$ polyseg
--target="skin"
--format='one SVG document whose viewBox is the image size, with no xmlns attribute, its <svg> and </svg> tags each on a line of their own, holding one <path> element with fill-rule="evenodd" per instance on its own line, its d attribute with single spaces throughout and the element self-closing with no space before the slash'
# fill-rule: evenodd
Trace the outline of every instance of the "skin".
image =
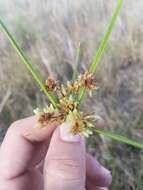
<svg viewBox="0 0 143 190">
<path fill-rule="evenodd" d="M 85 148 L 85 143 L 82 136 L 78 142 L 64 142 L 60 136 L 59 126 L 55 123 L 47 128 L 39 129 L 33 127 L 36 125 L 36 118 L 32 116 L 15 122 L 9 128 L 0 148 L 0 189 L 5 190 L 10 190 L 8 189 L 17 190 L 56 190 L 54 189 L 63 190 L 106 190 L 111 183 L 112 179 L 110 172 L 98 163 L 93 157 L 86 153 Z M 102 119 L 98 124 L 98 127 L 103 127 L 104 123 Z"/>
</svg>

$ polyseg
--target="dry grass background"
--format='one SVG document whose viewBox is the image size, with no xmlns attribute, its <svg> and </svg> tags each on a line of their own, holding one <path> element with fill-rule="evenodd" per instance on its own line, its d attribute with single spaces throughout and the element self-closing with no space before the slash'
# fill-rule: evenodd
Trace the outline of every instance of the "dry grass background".
<svg viewBox="0 0 143 190">
<path fill-rule="evenodd" d="M 53 75 L 59 80 L 64 81 L 71 78 L 73 66 L 75 62 L 76 48 L 79 42 L 81 43 L 81 50 L 78 69 L 81 72 L 86 69 L 91 62 L 111 16 L 112 11 L 116 4 L 116 0 L 59 0 L 41 0 L 37 0 L 33 1 L 27 0 L 0 1 L 0 15 L 5 21 L 20 44 L 32 61 L 35 67 L 40 70 L 42 75 L 46 78 L 49 73 Z M 126 0 L 119 19 L 110 41 L 109 45 L 100 65 L 97 70 L 96 77 L 100 89 L 91 99 L 87 98 L 87 100 L 84 104 L 83 109 L 91 110 L 91 106 L 100 115 L 104 117 L 108 123 L 108 129 L 117 133 L 123 134 L 131 138 L 142 140 L 143 136 L 143 40 L 143 0 Z M 46 104 L 46 99 L 39 91 L 29 74 L 23 65 L 21 65 L 18 57 L 5 38 L 1 31 L 0 33 L 0 120 L 1 140 L 10 123 L 15 120 L 32 114 L 33 108 Z M 143 152 L 128 146 L 119 144 L 103 137 L 95 137 L 89 140 L 88 147 L 89 151 L 97 157 L 99 161 L 112 170 L 113 176 L 113 186 L 109 189 L 116 190 L 143 190 Z"/>
</svg>

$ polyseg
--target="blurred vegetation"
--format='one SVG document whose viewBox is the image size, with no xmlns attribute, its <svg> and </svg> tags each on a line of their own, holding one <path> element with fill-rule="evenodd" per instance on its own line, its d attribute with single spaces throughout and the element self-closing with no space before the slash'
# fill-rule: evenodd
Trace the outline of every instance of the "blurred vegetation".
<svg viewBox="0 0 143 190">
<path fill-rule="evenodd" d="M 70 80 L 71 79 L 76 57 L 76 48 L 80 41 L 81 45 L 78 68 L 79 72 L 83 72 L 90 64 L 108 23 L 115 5 L 117 1 L 111 0 L 80 0 L 76 1 L 70 0 L 61 0 L 60 3 L 56 0 L 49 0 L 33 1 L 27 0 L 23 1 L 17 0 L 0 1 L 0 15 L 16 38 L 21 46 L 37 68 L 45 78 L 49 74 L 62 81 Z M 134 139 L 143 140 L 143 41 L 143 19 L 142 15 L 143 5 L 143 1 L 126 0 L 117 24 L 109 43 L 108 48 L 96 73 L 96 79 L 100 88 L 93 97 L 89 98 L 84 102 L 83 109 L 89 110 L 94 109 L 97 114 L 102 116 L 107 121 L 109 130 L 122 134 Z M 33 108 L 47 104 L 47 101 L 36 86 L 31 77 L 20 61 L 16 54 L 7 41 L 4 35 L 0 31 L 0 127 L 1 141 L 7 128 L 13 121 L 33 114 Z M 102 137 L 92 137 L 87 144 L 89 152 L 96 156 L 98 160 L 111 169 L 113 176 L 112 190 L 143 190 L 143 152 L 134 148 L 114 142 L 101 136 Z"/>
</svg>

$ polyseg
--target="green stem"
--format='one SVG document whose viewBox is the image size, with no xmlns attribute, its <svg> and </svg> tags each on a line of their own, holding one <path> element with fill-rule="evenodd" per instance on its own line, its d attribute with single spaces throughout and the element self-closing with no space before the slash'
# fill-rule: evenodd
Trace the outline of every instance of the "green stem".
<svg viewBox="0 0 143 190">
<path fill-rule="evenodd" d="M 104 136 L 119 142 L 134 146 L 134 147 L 138 148 L 143 149 L 143 143 L 139 143 L 135 141 L 131 140 L 126 137 L 120 136 L 122 135 L 114 134 L 114 133 L 103 130 L 102 129 L 94 128 L 94 131 L 98 134 L 104 135 Z"/>
<path fill-rule="evenodd" d="M 101 44 L 98 50 L 90 67 L 89 70 L 90 73 L 95 73 L 97 66 L 100 62 L 103 54 L 104 53 L 108 43 L 110 37 L 114 27 L 117 19 L 120 12 L 120 10 L 123 4 L 123 0 L 118 0 L 118 2 L 113 15 L 110 22 L 104 37 L 103 38 L 101 42 Z M 82 88 L 79 95 L 79 103 L 81 102 L 85 94 L 85 90 L 86 92 L 85 88 Z"/>
<path fill-rule="evenodd" d="M 78 64 L 79 60 L 80 52 L 81 45 L 79 41 L 78 47 L 76 49 L 76 54 L 75 65 L 73 69 L 72 81 L 76 80 L 77 76 Z"/>
<path fill-rule="evenodd" d="M 6 26 L 5 25 L 0 18 L 0 25 L 7 38 L 18 54 L 21 59 L 23 64 L 25 64 L 27 68 L 32 75 L 36 82 L 40 88 L 45 94 L 48 98 L 51 103 L 52 103 L 54 107 L 57 107 L 56 98 L 50 93 L 46 90 L 45 86 L 42 81 L 42 79 L 37 71 L 35 70 L 30 62 L 16 41 L 10 33 Z"/>
</svg>

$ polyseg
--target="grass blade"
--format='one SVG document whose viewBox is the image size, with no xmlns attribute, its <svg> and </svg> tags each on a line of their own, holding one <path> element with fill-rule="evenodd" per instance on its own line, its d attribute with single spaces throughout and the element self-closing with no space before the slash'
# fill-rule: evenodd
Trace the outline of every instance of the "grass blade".
<svg viewBox="0 0 143 190">
<path fill-rule="evenodd" d="M 47 91 L 43 83 L 43 81 L 40 75 L 39 74 L 33 67 L 29 60 L 24 53 L 18 44 L 9 31 L 1 19 L 0 20 L 0 25 L 7 38 L 13 47 L 14 48 L 21 59 L 23 64 L 25 64 L 27 68 L 35 80 L 39 87 L 45 94 L 48 98 L 51 103 L 52 103 L 54 107 L 57 107 L 56 99 L 52 94 Z"/>
<path fill-rule="evenodd" d="M 104 53 L 108 42 L 111 34 L 115 25 L 117 19 L 120 12 L 120 10 L 123 4 L 123 0 L 118 0 L 118 3 L 112 18 L 109 25 L 104 37 L 98 50 L 93 61 L 93 62 L 90 67 L 89 70 L 90 73 L 94 73 L 96 70 L 96 68 L 100 61 L 103 54 Z"/>
<path fill-rule="evenodd" d="M 126 137 L 116 134 L 112 133 L 113 132 L 110 132 L 100 129 L 95 128 L 94 131 L 98 134 L 104 135 L 104 136 L 119 142 L 122 143 L 127 144 L 133 146 L 137 148 L 143 149 L 143 143 L 139 143 L 133 140 L 131 140 Z"/>
<path fill-rule="evenodd" d="M 98 50 L 90 67 L 89 70 L 90 73 L 95 73 L 98 63 L 99 64 L 103 54 L 104 53 L 107 46 L 107 44 L 109 40 L 111 34 L 115 25 L 117 19 L 120 12 L 120 10 L 123 4 L 123 0 L 118 0 L 118 2 L 113 15 L 110 22 L 104 37 L 103 38 L 101 42 L 101 44 Z M 85 93 L 85 89 L 83 89 L 85 88 L 81 89 L 79 96 L 79 103 L 81 102 L 82 98 L 83 98 Z"/>
<path fill-rule="evenodd" d="M 81 47 L 80 41 L 76 50 L 76 56 L 75 65 L 73 69 L 73 73 L 72 78 L 73 81 L 76 80 L 77 76 L 78 65 L 80 53 Z"/>
</svg>

